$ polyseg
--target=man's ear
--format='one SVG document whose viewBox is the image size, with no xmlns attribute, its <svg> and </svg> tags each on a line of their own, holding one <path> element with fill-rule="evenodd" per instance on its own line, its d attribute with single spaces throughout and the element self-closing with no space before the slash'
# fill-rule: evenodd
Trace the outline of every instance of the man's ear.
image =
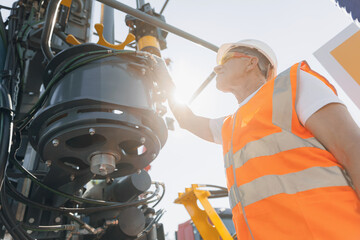
<svg viewBox="0 0 360 240">
<path fill-rule="evenodd" d="M 256 69 L 259 61 L 260 60 L 256 57 L 254 56 L 253 55 L 248 63 L 247 70 L 249 71 L 253 71 L 251 70 Z"/>
</svg>

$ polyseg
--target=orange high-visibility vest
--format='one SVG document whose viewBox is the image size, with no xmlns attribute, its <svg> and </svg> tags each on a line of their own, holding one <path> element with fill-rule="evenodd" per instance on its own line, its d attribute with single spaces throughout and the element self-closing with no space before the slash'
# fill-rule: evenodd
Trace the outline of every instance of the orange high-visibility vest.
<svg viewBox="0 0 360 240">
<path fill-rule="evenodd" d="M 334 157 L 299 121 L 295 109 L 295 104 L 297 92 L 297 83 L 300 69 L 310 73 L 325 83 L 336 93 L 335 89 L 329 84 L 325 78 L 310 69 L 306 62 L 301 62 L 293 66 L 265 84 L 253 97 L 234 114 L 225 119 L 222 130 L 224 157 L 229 195 L 235 226 L 239 240 L 269 240 L 307 240 L 311 239 L 322 240 L 360 240 L 360 202 L 344 169 Z"/>
</svg>

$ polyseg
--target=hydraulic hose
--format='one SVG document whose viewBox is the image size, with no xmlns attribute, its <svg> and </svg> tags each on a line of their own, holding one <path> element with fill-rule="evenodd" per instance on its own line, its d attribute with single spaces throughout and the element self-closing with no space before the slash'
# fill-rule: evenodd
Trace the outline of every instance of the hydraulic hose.
<svg viewBox="0 0 360 240">
<path fill-rule="evenodd" d="M 52 211 L 64 213 L 91 213 L 101 211 L 115 210 L 127 207 L 133 206 L 137 206 L 147 204 L 149 204 L 151 199 L 152 199 L 158 194 L 159 190 L 158 184 L 156 182 L 156 191 L 150 196 L 144 199 L 139 200 L 131 202 L 121 203 L 117 203 L 112 205 L 99 207 L 76 208 L 56 207 L 49 206 L 39 203 L 33 201 L 27 198 L 17 191 L 11 184 L 7 179 L 6 181 L 6 185 L 10 195 L 15 199 L 21 202 L 30 206 L 42 209 L 49 211 Z"/>
<path fill-rule="evenodd" d="M 10 144 L 12 136 L 12 118 L 11 103 L 9 97 L 8 91 L 4 86 L 3 81 L 1 81 L 0 88 L 0 197 L 1 207 L 0 218 L 7 229 L 11 234 L 15 240 L 19 239 L 20 240 L 32 239 L 21 227 L 17 226 L 15 219 L 12 217 L 15 215 L 10 212 L 11 211 L 7 201 L 7 197 L 5 194 L 4 177 L 10 150 Z"/>
<path fill-rule="evenodd" d="M 10 150 L 10 144 L 12 136 L 12 115 L 11 106 L 10 102 L 9 95 L 3 84 L 0 84 L 0 129 L 0 184 L 0 189 L 2 188 L 4 177 L 5 170 Z"/>
</svg>

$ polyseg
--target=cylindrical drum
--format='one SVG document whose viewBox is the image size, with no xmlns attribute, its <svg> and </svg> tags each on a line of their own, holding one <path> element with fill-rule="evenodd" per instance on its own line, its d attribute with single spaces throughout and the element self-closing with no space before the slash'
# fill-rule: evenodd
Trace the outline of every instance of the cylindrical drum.
<svg viewBox="0 0 360 240">
<path fill-rule="evenodd" d="M 155 83 L 156 76 L 149 65 L 152 60 L 150 54 L 139 54 L 127 51 L 115 55 L 107 48 L 93 44 L 85 44 L 70 48 L 59 54 L 49 63 L 45 78 L 45 85 L 49 85 L 57 78 L 57 82 L 52 87 L 48 97 L 42 108 L 37 114 L 30 127 L 31 144 L 37 149 L 44 161 L 50 160 L 53 167 L 59 167 L 76 175 L 77 172 L 89 171 L 96 174 L 96 178 L 115 177 L 127 175 L 145 167 L 154 160 L 165 143 L 167 138 L 167 129 L 163 120 L 156 111 L 158 89 Z"/>
</svg>

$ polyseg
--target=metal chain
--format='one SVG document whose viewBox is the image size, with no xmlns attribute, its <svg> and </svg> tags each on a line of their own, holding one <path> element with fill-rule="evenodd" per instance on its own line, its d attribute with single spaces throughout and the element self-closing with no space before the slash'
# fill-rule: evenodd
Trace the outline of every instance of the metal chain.
<svg viewBox="0 0 360 240">
<path fill-rule="evenodd" d="M 21 81 L 20 75 L 20 71 L 17 71 L 16 76 L 12 79 L 14 80 L 12 97 L 13 109 L 14 110 L 16 109 L 17 105 L 18 98 L 19 92 L 19 88 L 20 90 L 19 86 Z"/>
</svg>

